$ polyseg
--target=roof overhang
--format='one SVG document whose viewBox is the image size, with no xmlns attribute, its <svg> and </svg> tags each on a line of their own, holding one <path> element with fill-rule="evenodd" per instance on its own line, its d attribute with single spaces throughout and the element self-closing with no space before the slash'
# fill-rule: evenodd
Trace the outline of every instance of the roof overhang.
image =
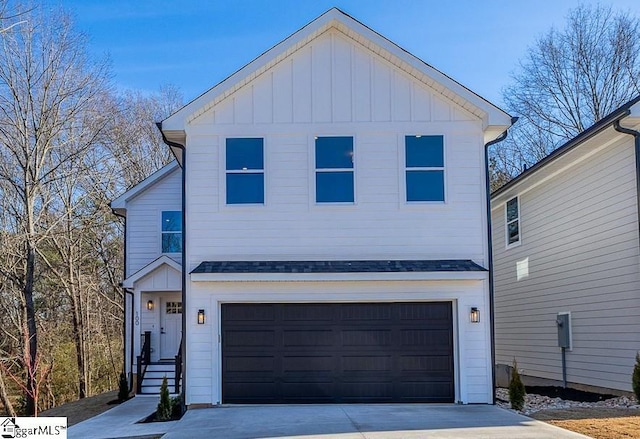
<svg viewBox="0 0 640 439">
<path fill-rule="evenodd" d="M 236 281 L 259 282 L 301 282 L 334 281 L 426 281 L 449 280 L 485 280 L 489 273 L 482 267 L 469 260 L 395 260 L 391 261 L 204 261 L 189 274 L 192 282 L 227 282 Z"/>
<path fill-rule="evenodd" d="M 162 122 L 162 130 L 167 139 L 174 141 L 183 145 L 185 128 L 188 124 L 242 87 L 280 62 L 321 34 L 332 28 L 336 29 L 364 46 L 369 48 L 395 66 L 428 86 L 449 100 L 454 102 L 481 119 L 485 133 L 485 143 L 496 138 L 511 125 L 511 116 L 496 106 L 438 70 L 408 52 L 360 22 L 336 8 L 332 8 L 228 77 L 218 84 L 174 113 Z"/>
<path fill-rule="evenodd" d="M 127 204 L 129 201 L 170 174 L 179 167 L 178 163 L 176 161 L 172 161 L 141 182 L 131 188 L 110 203 L 112 209 L 118 216 L 126 216 Z"/>
<path fill-rule="evenodd" d="M 169 267 L 179 273 L 181 273 L 182 269 L 181 265 L 172 259 L 165 255 L 162 255 L 130 276 L 121 283 L 124 288 L 130 289 L 134 288 L 135 283 L 145 277 L 152 274 L 161 267 L 165 266 Z"/>
</svg>

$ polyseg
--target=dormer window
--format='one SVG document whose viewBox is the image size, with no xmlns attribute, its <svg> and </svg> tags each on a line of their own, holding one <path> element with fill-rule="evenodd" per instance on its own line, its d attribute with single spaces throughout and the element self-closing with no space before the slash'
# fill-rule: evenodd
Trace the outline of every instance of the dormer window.
<svg viewBox="0 0 640 439">
<path fill-rule="evenodd" d="M 180 253 L 182 250 L 182 215 L 181 211 L 163 211 L 161 220 L 162 222 L 161 228 L 162 232 L 162 253 Z"/>
</svg>

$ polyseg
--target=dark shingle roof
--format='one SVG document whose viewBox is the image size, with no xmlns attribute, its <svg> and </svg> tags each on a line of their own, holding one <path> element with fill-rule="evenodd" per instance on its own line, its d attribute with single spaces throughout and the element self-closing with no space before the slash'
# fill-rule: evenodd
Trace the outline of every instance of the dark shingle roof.
<svg viewBox="0 0 640 439">
<path fill-rule="evenodd" d="M 487 270 L 470 260 L 362 260 L 360 261 L 204 261 L 190 273 L 351 273 L 396 272 L 448 272 L 485 271 Z"/>
</svg>

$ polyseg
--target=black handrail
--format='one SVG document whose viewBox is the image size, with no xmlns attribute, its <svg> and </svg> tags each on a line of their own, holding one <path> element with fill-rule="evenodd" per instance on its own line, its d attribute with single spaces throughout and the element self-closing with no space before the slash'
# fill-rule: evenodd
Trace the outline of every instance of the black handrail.
<svg viewBox="0 0 640 439">
<path fill-rule="evenodd" d="M 180 395 L 180 385 L 182 370 L 182 339 L 181 339 L 178 351 L 175 357 L 175 381 L 174 379 L 175 387 L 175 393 Z"/>
<path fill-rule="evenodd" d="M 141 355 L 137 355 L 137 389 L 136 393 L 142 393 L 142 383 L 146 372 L 147 366 L 151 361 L 151 331 L 145 331 L 143 335 L 143 343 L 141 351 Z"/>
</svg>

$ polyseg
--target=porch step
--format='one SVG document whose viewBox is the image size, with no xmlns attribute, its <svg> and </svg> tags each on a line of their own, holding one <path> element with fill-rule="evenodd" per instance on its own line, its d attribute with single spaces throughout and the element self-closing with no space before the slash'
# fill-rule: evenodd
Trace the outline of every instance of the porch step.
<svg viewBox="0 0 640 439">
<path fill-rule="evenodd" d="M 166 361 L 152 363 L 147 365 L 143 380 L 141 384 L 141 394 L 152 395 L 159 395 L 161 386 L 164 378 L 166 377 L 170 393 L 173 393 L 175 389 L 175 362 Z"/>
</svg>

